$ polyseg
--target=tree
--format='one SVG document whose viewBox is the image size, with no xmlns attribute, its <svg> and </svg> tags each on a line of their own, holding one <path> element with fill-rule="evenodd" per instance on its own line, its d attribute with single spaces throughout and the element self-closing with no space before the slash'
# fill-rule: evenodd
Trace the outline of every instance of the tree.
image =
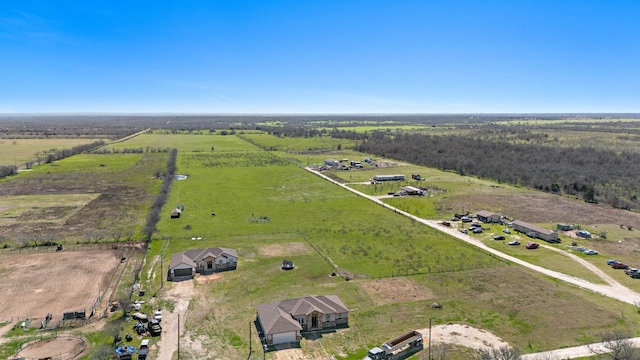
<svg viewBox="0 0 640 360">
<path fill-rule="evenodd" d="M 95 349 L 91 357 L 92 359 L 99 360 L 111 360 L 113 357 L 113 347 L 108 345 L 101 345 L 101 346 Z"/>
<path fill-rule="evenodd" d="M 601 336 L 602 343 L 590 345 L 589 348 L 592 353 L 597 354 L 599 358 L 603 359 L 622 360 L 640 360 L 640 351 L 629 339 L 627 334 L 616 331 L 609 333 L 603 333 Z"/>
<path fill-rule="evenodd" d="M 497 348 L 493 347 L 493 346 L 487 349 L 483 348 L 477 350 L 475 356 L 472 358 L 475 360 L 518 360 L 522 359 L 521 353 L 517 349 L 507 346 L 502 346 Z"/>
</svg>

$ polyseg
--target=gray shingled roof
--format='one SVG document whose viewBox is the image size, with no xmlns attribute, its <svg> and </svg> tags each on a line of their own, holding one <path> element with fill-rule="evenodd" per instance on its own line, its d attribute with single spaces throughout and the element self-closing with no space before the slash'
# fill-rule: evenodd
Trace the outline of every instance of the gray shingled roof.
<svg viewBox="0 0 640 360">
<path fill-rule="evenodd" d="M 181 263 L 184 263 L 195 267 L 197 261 L 200 261 L 207 257 L 212 257 L 217 258 L 225 254 L 238 258 L 237 253 L 235 249 L 226 248 L 222 248 L 216 247 L 218 248 L 192 249 L 188 250 L 178 253 L 172 255 L 169 270 L 175 267 Z"/>
<path fill-rule="evenodd" d="M 274 334 L 302 330 L 301 325 L 291 316 L 276 306 L 273 306 L 274 303 L 269 303 L 265 304 L 260 304 L 256 306 L 261 325 L 265 334 Z"/>
<path fill-rule="evenodd" d="M 185 264 L 194 267 L 196 267 L 196 263 L 182 252 L 180 252 L 172 255 L 169 269 L 172 269 L 176 267 L 181 264 Z"/>
<path fill-rule="evenodd" d="M 264 330 L 267 334 L 291 331 L 296 330 L 290 327 L 286 330 L 281 330 L 286 328 L 290 320 L 296 323 L 298 327 L 300 326 L 292 316 L 308 315 L 314 311 L 317 311 L 323 314 L 340 313 L 345 313 L 349 310 L 340 299 L 335 295 L 325 295 L 323 296 L 307 296 L 301 298 L 277 301 L 264 304 L 257 305 L 258 314 Z M 276 327 L 278 331 L 273 331 L 269 329 Z M 275 318 L 280 317 L 280 319 Z"/>
</svg>

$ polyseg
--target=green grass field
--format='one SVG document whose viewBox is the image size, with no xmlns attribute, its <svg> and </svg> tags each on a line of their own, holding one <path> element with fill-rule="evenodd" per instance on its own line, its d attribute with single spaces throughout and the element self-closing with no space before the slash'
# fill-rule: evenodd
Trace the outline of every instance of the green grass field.
<svg viewBox="0 0 640 360">
<path fill-rule="evenodd" d="M 229 358 L 239 358 L 248 353 L 247 323 L 255 318 L 255 304 L 311 294 L 337 294 L 352 310 L 349 330 L 324 337 L 317 341 L 303 342 L 303 350 L 311 354 L 324 350 L 346 360 L 361 358 L 368 348 L 388 339 L 390 333 L 400 333 L 409 328 L 425 328 L 430 316 L 438 323 L 461 322 L 489 329 L 528 352 L 593 340 L 597 331 L 610 328 L 631 329 L 632 310 L 623 305 L 507 264 L 427 227 L 416 224 L 324 181 L 286 160 L 289 153 L 258 151 L 250 144 L 236 138 L 237 143 L 224 145 L 238 150 L 223 152 L 179 152 L 178 172 L 189 175 L 188 179 L 174 182 L 169 200 L 147 258 L 162 257 L 166 265 L 171 254 L 189 248 L 220 246 L 236 248 L 241 256 L 238 269 L 207 285 L 195 285 L 202 295 L 192 301 L 193 309 L 200 309 L 187 329 L 210 348 L 224 339 L 233 339 L 232 344 L 219 349 Z M 371 282 L 392 276 L 406 279 L 432 295 L 428 299 L 395 301 L 381 305 L 365 290 Z M 424 176 L 440 177 L 449 188 L 446 193 L 492 190 L 491 183 L 407 165 L 403 173 L 419 172 Z M 509 249 L 513 254 L 577 276 L 589 275 L 574 267 L 561 255 L 544 252 L 519 254 L 519 249 Z M 388 198 L 389 203 L 427 217 L 438 216 L 438 210 L 434 198 Z M 292 272 L 282 272 L 279 265 L 284 257 L 300 265 Z M 185 209 L 180 219 L 169 219 L 170 208 L 183 204 Z M 598 308 L 605 310 L 594 319 L 581 318 L 580 314 Z M 427 305 L 436 300 L 446 305 L 444 311 L 435 312 Z M 344 181 L 366 180 L 371 175 L 343 172 L 353 177 Z M 348 282 L 341 278 L 328 276 L 334 270 L 355 278 Z M 154 261 L 154 269 L 145 268 L 142 273 L 159 274 L 159 262 Z M 159 279 L 143 276 L 143 281 L 157 287 Z M 548 336 L 548 327 L 554 328 L 552 336 Z M 620 316 L 626 310 L 629 319 Z M 214 318 L 216 326 L 208 324 Z M 559 309 L 548 313 L 547 308 Z"/>
<path fill-rule="evenodd" d="M 55 149 L 68 149 L 80 145 L 91 143 L 102 139 L 83 139 L 71 138 L 65 139 L 53 138 L 46 139 L 0 139 L 0 165 L 15 165 L 20 166 L 29 161 L 36 161 L 38 152 L 42 158 L 46 158 L 46 154 Z"/>
<path fill-rule="evenodd" d="M 634 308 L 515 266 L 431 228 L 421 225 L 330 183 L 300 168 L 310 163 L 321 163 L 327 158 L 362 160 L 370 156 L 349 150 L 347 141 L 279 138 L 268 134 L 164 133 L 156 132 L 108 146 L 120 148 L 178 148 L 178 173 L 189 176 L 184 180 L 175 180 L 149 248 L 139 280 L 148 293 L 143 299 L 170 310 L 174 303 L 162 297 L 175 285 L 163 281 L 172 254 L 186 249 L 210 247 L 232 247 L 239 252 L 238 270 L 223 273 L 214 281 L 194 282 L 196 296 L 190 301 L 183 339 L 197 343 L 214 358 L 259 360 L 263 355 L 255 335 L 249 337 L 256 304 L 308 295 L 336 294 L 351 309 L 349 328 L 302 343 L 302 351 L 312 357 L 331 355 L 337 359 L 362 359 L 366 350 L 410 329 L 426 329 L 431 318 L 435 324 L 462 323 L 486 329 L 526 352 L 532 352 L 594 341 L 601 332 L 615 329 L 637 334 L 635 325 L 639 317 Z M 102 219 L 121 222 L 140 229 L 152 199 L 125 197 L 137 191 L 156 194 L 161 182 L 152 175 L 166 163 L 167 153 L 79 155 L 20 174 L 17 178 L 1 181 L 0 186 L 19 180 L 46 194 L 2 198 L 3 215 L 19 216 L 38 204 L 53 208 L 57 203 L 82 207 L 98 226 L 108 226 Z M 400 185 L 425 186 L 431 190 L 423 197 L 390 197 L 383 201 L 424 218 L 448 219 L 454 211 L 462 211 L 456 199 L 478 196 L 468 211 L 483 210 L 482 196 L 511 196 L 528 190 L 379 158 L 387 166 L 360 170 L 324 172 L 344 183 L 366 182 L 376 174 L 419 174 L 428 180 L 417 182 L 348 185 L 367 194 L 381 195 L 397 191 Z M 489 245 L 526 260 L 572 275 L 588 278 L 590 274 L 564 256 L 542 249 L 533 252 L 511 247 L 490 238 L 502 228 L 498 226 L 480 237 Z M 107 218 L 90 196 L 109 192 L 117 219 Z M 602 254 L 588 260 L 600 264 L 608 255 L 624 259 L 625 251 L 592 243 Z M 50 195 L 46 184 L 70 184 L 64 193 Z M 599 224 L 617 238 L 632 232 Z M 295 270 L 286 272 L 279 269 L 283 258 L 295 262 Z M 469 359 L 469 350 L 455 350 L 449 359 Z M 172 219 L 169 215 L 175 206 L 185 206 L 180 218 Z M 202 358 L 202 354 L 186 349 L 181 358 Z M 94 343 L 101 344 L 110 339 L 91 334 Z M 443 304 L 441 311 L 430 308 L 432 301 Z M 250 344 L 255 351 L 248 357 Z M 629 285 L 632 279 L 620 278 Z M 272 352 L 265 358 L 276 359 Z"/>
</svg>

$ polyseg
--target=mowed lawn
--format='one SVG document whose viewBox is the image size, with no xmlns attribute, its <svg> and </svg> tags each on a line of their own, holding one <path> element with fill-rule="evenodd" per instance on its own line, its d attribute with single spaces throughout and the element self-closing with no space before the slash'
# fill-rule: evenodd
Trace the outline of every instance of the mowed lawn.
<svg viewBox="0 0 640 360">
<path fill-rule="evenodd" d="M 174 181 L 147 259 L 161 256 L 168 265 L 172 253 L 187 249 L 219 246 L 237 248 L 240 259 L 237 271 L 224 273 L 214 281 L 195 284 L 196 292 L 187 321 L 187 336 L 222 358 L 236 359 L 247 358 L 250 340 L 248 324 L 255 319 L 255 304 L 307 295 L 337 294 L 351 310 L 349 328 L 313 341 L 302 341 L 302 351 L 313 355 L 327 352 L 339 358 L 361 359 L 367 350 L 407 330 L 427 327 L 430 317 L 436 323 L 459 322 L 487 329 L 527 352 L 592 341 L 598 332 L 610 329 L 631 330 L 634 323 L 632 309 L 627 306 L 546 278 L 506 263 L 425 226 L 416 223 L 330 184 L 273 153 L 265 152 L 237 137 L 211 135 L 213 151 L 178 151 L 178 173 L 189 175 L 187 179 Z M 163 274 L 158 261 L 148 261 L 142 279 L 151 288 L 158 286 L 158 278 L 148 278 L 148 274 Z M 289 273 L 279 267 L 283 259 L 293 260 L 297 268 Z M 180 219 L 170 219 L 169 214 L 174 206 L 185 206 Z M 441 312 L 428 307 L 435 300 L 445 305 Z M 352 281 L 330 274 L 334 272 L 346 274 Z M 249 358 L 261 359 L 262 352 L 254 352 Z M 253 349 L 260 348 L 254 332 Z M 598 316 L 582 316 L 596 311 Z"/>
</svg>

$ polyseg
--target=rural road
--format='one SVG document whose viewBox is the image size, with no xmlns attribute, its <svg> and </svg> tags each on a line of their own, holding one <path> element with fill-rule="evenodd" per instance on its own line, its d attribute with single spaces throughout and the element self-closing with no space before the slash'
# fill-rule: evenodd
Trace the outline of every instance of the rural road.
<svg viewBox="0 0 640 360">
<path fill-rule="evenodd" d="M 174 354 L 178 349 L 179 335 L 184 333 L 184 325 L 189 303 L 194 294 L 194 288 L 193 281 L 183 281 L 175 283 L 170 291 L 163 295 L 163 298 L 175 301 L 174 309 L 172 312 L 168 311 L 163 311 L 163 318 L 161 323 L 162 327 L 162 335 L 157 344 L 159 351 L 157 357 L 158 360 L 173 360 Z"/>
<path fill-rule="evenodd" d="M 584 279 L 572 276 L 542 267 L 522 260 L 495 249 L 491 248 L 480 241 L 451 227 L 444 226 L 437 221 L 420 218 L 414 215 L 396 208 L 383 202 L 378 199 L 351 188 L 344 184 L 338 182 L 311 168 L 305 167 L 306 170 L 351 192 L 368 199 L 388 209 L 445 233 L 457 238 L 501 258 L 543 274 L 600 294 L 635 306 L 636 303 L 640 303 L 640 294 L 637 293 L 618 283 L 596 267 L 580 258 L 576 257 L 583 264 L 589 264 L 588 268 L 593 271 L 610 285 L 595 284 Z"/>
<path fill-rule="evenodd" d="M 558 252 L 573 259 L 584 266 L 607 283 L 609 285 L 595 284 L 584 279 L 572 276 L 545 268 L 522 260 L 489 247 L 480 241 L 453 228 L 442 225 L 438 221 L 424 219 L 398 209 L 381 201 L 378 197 L 368 195 L 351 188 L 328 177 L 313 169 L 306 167 L 306 170 L 353 193 L 368 199 L 388 209 L 457 238 L 501 258 L 546 275 L 614 299 L 633 305 L 640 304 L 640 294 L 622 285 L 596 266 L 585 260 L 575 255 L 547 245 L 540 245 L 546 249 Z M 522 360 L 530 360 L 543 359 L 550 360 L 569 359 L 594 355 L 594 350 L 602 353 L 609 352 L 599 343 L 524 355 Z M 633 338 L 628 340 L 640 348 L 640 338 Z"/>
</svg>

